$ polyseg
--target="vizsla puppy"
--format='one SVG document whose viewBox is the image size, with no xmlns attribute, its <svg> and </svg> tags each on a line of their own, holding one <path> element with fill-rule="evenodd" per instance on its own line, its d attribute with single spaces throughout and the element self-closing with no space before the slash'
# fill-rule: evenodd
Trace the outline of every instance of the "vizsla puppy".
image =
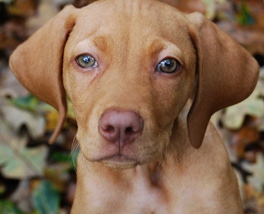
<svg viewBox="0 0 264 214">
<path fill-rule="evenodd" d="M 66 94 L 72 101 L 78 125 L 77 139 L 80 145 L 80 152 L 77 164 L 77 188 L 72 213 L 92 213 L 172 214 L 176 213 L 191 214 L 197 213 L 242 214 L 242 208 L 236 179 L 231 167 L 225 147 L 216 130 L 209 122 L 211 115 L 218 110 L 243 100 L 252 92 L 258 77 L 258 66 L 255 60 L 239 45 L 212 23 L 197 13 L 187 15 L 164 3 L 152 0 L 102 0 L 81 9 L 68 6 L 45 25 L 14 52 L 10 60 L 10 65 L 17 77 L 28 90 L 57 109 L 60 114 L 60 120 L 51 142 L 55 139 L 63 123 L 66 110 Z"/>
</svg>

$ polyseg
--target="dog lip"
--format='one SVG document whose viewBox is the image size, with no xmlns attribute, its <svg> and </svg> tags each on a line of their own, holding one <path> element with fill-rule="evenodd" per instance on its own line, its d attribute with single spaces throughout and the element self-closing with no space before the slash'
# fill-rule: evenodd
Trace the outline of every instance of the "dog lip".
<svg viewBox="0 0 264 214">
<path fill-rule="evenodd" d="M 103 157 L 99 159 L 93 161 L 100 162 L 101 162 L 107 166 L 111 167 L 112 168 L 117 168 L 122 169 L 135 167 L 136 165 L 140 165 L 140 162 L 134 159 L 122 154 L 118 153 L 110 156 Z"/>
<path fill-rule="evenodd" d="M 119 154 L 110 155 L 112 156 L 103 157 L 97 160 L 100 161 L 106 161 L 121 162 L 132 162 L 130 161 L 136 162 L 136 161 L 129 157 L 125 155 L 118 153 Z"/>
</svg>

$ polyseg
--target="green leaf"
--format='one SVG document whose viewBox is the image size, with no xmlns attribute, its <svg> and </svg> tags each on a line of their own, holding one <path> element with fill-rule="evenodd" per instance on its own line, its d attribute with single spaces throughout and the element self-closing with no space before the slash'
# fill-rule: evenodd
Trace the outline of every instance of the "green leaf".
<svg viewBox="0 0 264 214">
<path fill-rule="evenodd" d="M 239 23 L 239 24 L 244 25 L 252 25 L 254 24 L 254 20 L 251 14 L 250 15 L 251 10 L 250 12 L 250 8 L 247 4 L 246 1 L 242 1 L 241 6 L 239 13 L 238 15 L 237 13 L 237 19 Z"/>
<path fill-rule="evenodd" d="M 9 145 L 1 142 L 0 147 L 0 157 L 1 171 L 3 175 L 7 178 L 14 178 L 21 179 L 30 177 L 35 176 L 40 176 L 43 174 L 43 170 L 46 164 L 45 160 L 47 155 L 47 148 L 43 146 L 31 149 L 25 148 L 27 147 L 22 148 L 18 148 L 18 146 L 14 146 L 14 144 L 19 144 L 19 141 L 12 141 Z"/>
<path fill-rule="evenodd" d="M 46 163 L 45 158 L 46 160 L 48 150 L 46 146 L 41 146 L 34 148 L 26 148 L 27 141 L 27 137 L 18 137 L 10 130 L 8 125 L 2 119 L 0 115 L 0 157 L 1 173 L 7 178 L 15 178 L 20 179 L 27 178 L 33 176 L 42 176 Z"/>
<path fill-rule="evenodd" d="M 42 146 L 35 149 L 26 149 L 28 148 L 17 149 L 11 145 L 0 144 L 0 163 L 2 166 L 1 171 L 4 176 L 8 178 L 15 178 L 20 179 L 29 177 L 34 176 L 40 176 L 43 172 L 43 170 L 45 166 L 45 160 L 47 152 L 46 148 Z"/>
<path fill-rule="evenodd" d="M 52 159 L 53 160 L 57 162 L 68 163 L 70 163 L 71 167 L 74 168 L 75 168 L 76 163 L 79 152 L 79 150 L 77 149 L 73 149 L 70 154 L 61 152 L 56 152 L 52 153 L 51 157 Z"/>
<path fill-rule="evenodd" d="M 17 206 L 13 203 L 12 202 L 3 200 L 4 201 L 0 201 L 0 213 L 3 214 L 23 214 L 23 212 L 17 208 Z"/>
<path fill-rule="evenodd" d="M 29 130 L 32 130 L 31 135 L 34 136 L 40 135 L 42 130 L 44 129 L 42 121 L 39 128 L 37 128 L 38 124 L 34 119 L 33 114 L 32 116 L 23 114 L 22 112 L 19 113 L 15 111 L 15 107 L 8 105 L 3 101 L 0 106 L 0 157 L 1 173 L 7 178 L 13 178 L 20 179 L 27 178 L 33 176 L 39 176 L 43 175 L 44 169 L 46 165 L 46 160 L 48 149 L 46 145 L 40 146 L 33 148 L 28 148 L 26 147 L 28 140 L 26 136 L 17 136 L 17 132 L 20 123 L 23 124 L 23 120 L 30 121 L 28 126 Z M 11 122 L 16 120 L 17 124 Z M 11 117 L 9 116 L 14 115 Z"/>
<path fill-rule="evenodd" d="M 10 101 L 13 105 L 17 107 L 25 110 L 36 111 L 37 107 L 38 106 L 40 102 L 37 98 L 30 94 L 29 95 L 22 97 L 15 98 L 10 100 Z"/>
<path fill-rule="evenodd" d="M 53 152 L 51 155 L 52 160 L 53 160 L 57 162 L 62 162 L 64 163 L 68 161 L 69 159 L 69 154 L 64 152 Z"/>
<path fill-rule="evenodd" d="M 6 4 L 10 4 L 15 0 L 0 0 L 0 4 L 2 2 Z"/>
<path fill-rule="evenodd" d="M 36 188 L 33 192 L 33 204 L 37 214 L 57 214 L 59 210 L 59 202 L 60 200 L 58 191 L 54 188 L 50 182 L 46 180 L 44 180 L 40 182 Z"/>
</svg>

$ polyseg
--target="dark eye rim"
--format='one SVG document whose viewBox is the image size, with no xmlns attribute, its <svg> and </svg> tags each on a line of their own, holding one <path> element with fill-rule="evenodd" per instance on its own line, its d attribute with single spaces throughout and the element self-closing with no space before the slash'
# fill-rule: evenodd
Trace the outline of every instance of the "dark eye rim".
<svg viewBox="0 0 264 214">
<path fill-rule="evenodd" d="M 87 53 L 82 53 L 84 54 L 80 54 L 74 58 L 76 59 L 74 60 L 77 65 L 81 68 L 84 69 L 89 69 L 93 68 L 98 67 L 98 62 L 95 57 L 91 54 Z M 94 59 L 94 63 L 93 65 L 89 67 L 85 67 L 80 64 L 78 60 L 81 56 L 88 56 Z"/>
<path fill-rule="evenodd" d="M 161 73 L 168 74 L 173 74 L 180 70 L 182 66 L 182 63 L 177 59 L 173 57 L 166 57 L 164 58 L 158 62 L 158 63 L 156 67 L 156 71 Z M 161 62 L 162 62 L 166 60 L 172 60 L 176 62 L 177 64 L 175 68 L 172 72 L 168 72 L 160 70 L 160 66 Z"/>
</svg>

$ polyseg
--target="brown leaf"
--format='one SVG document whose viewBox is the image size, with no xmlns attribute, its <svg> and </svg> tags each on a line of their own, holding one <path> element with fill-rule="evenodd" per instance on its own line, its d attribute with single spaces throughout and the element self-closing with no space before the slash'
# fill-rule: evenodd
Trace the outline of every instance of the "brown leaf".
<svg viewBox="0 0 264 214">
<path fill-rule="evenodd" d="M 238 159 L 247 158 L 248 158 L 248 161 L 254 161 L 255 157 L 255 153 L 248 153 L 246 156 L 246 146 L 250 144 L 250 143 L 254 143 L 259 140 L 260 136 L 260 134 L 258 130 L 258 122 L 255 121 L 259 120 L 257 118 L 249 117 L 248 116 L 248 120 L 246 123 L 242 128 L 237 131 L 233 131 L 232 144 L 233 142 L 232 147 L 237 155 Z"/>
<path fill-rule="evenodd" d="M 33 14 L 35 11 L 37 2 L 34 0 L 15 0 L 17 1 L 13 1 L 13 3 L 9 5 L 8 6 L 8 11 L 11 15 L 18 16 L 27 17 L 33 15 Z"/>
</svg>

